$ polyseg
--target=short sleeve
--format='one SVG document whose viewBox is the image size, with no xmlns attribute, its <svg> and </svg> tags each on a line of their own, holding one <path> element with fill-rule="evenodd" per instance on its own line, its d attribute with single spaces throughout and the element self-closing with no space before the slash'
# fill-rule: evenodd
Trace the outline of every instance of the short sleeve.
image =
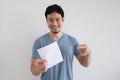
<svg viewBox="0 0 120 80">
<path fill-rule="evenodd" d="M 32 54 L 32 59 L 40 59 L 39 52 L 38 54 L 37 49 L 41 48 L 40 47 L 40 44 L 36 39 L 33 45 Z"/>
<path fill-rule="evenodd" d="M 75 38 L 74 41 L 74 55 L 76 56 L 80 54 L 80 50 L 77 48 L 80 44 L 79 43 Z"/>
</svg>

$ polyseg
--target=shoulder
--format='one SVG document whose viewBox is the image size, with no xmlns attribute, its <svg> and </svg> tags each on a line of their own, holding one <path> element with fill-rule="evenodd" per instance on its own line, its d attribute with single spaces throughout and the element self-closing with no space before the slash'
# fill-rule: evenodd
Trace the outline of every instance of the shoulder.
<svg viewBox="0 0 120 80">
<path fill-rule="evenodd" d="M 44 34 L 41 36 L 35 39 L 34 44 L 39 45 L 37 44 L 41 45 L 39 44 L 44 43 L 48 36 L 47 35 L 49 34 L 45 33 L 47 34 Z"/>
<path fill-rule="evenodd" d="M 42 36 L 37 38 L 35 41 L 36 44 L 41 46 L 42 47 L 43 47 L 53 42 L 53 38 L 52 40 L 48 33 L 47 33 L 43 35 Z"/>
<path fill-rule="evenodd" d="M 70 40 L 71 41 L 76 41 L 76 38 L 68 34 L 64 33 L 64 36 Z"/>
<path fill-rule="evenodd" d="M 74 45 L 79 45 L 79 41 L 74 37 L 68 34 L 64 33 L 64 40 L 66 40 L 68 42 L 73 44 Z"/>
<path fill-rule="evenodd" d="M 41 41 L 47 38 L 48 38 L 48 33 L 47 33 L 45 34 L 44 34 L 41 36 L 35 39 L 35 41 Z"/>
</svg>

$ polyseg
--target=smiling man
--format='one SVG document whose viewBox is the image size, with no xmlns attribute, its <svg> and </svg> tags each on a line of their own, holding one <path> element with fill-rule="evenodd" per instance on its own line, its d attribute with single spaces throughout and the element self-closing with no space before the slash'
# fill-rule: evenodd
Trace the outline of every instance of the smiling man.
<svg viewBox="0 0 120 80">
<path fill-rule="evenodd" d="M 91 52 L 89 48 L 86 44 L 82 44 L 80 45 L 78 41 L 73 37 L 67 34 L 62 31 L 62 27 L 64 22 L 64 12 L 62 8 L 59 5 L 55 4 L 53 5 L 51 5 L 46 8 L 45 15 L 47 24 L 50 31 L 50 32 L 47 33 L 43 35 L 37 39 L 35 41 L 33 47 L 32 57 L 31 64 L 31 71 L 33 75 L 37 76 L 41 74 L 41 80 L 73 80 L 73 57 L 75 56 L 81 65 L 85 67 L 88 67 L 91 61 Z M 63 58 L 63 62 L 60 63 L 48 69 L 47 70 L 48 61 L 40 58 L 38 51 L 37 53 L 37 49 L 41 48 L 45 46 L 54 42 L 57 41 L 57 43 L 59 47 Z"/>
</svg>

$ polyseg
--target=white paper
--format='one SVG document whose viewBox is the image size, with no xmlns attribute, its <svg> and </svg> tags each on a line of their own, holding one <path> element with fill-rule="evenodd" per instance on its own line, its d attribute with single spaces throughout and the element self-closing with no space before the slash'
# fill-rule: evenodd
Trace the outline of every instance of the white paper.
<svg viewBox="0 0 120 80">
<path fill-rule="evenodd" d="M 54 42 L 50 44 L 37 50 L 41 58 L 47 60 L 48 62 L 48 68 L 49 68 L 63 61 L 63 60 L 60 49 L 59 48 L 57 42 Z"/>
</svg>

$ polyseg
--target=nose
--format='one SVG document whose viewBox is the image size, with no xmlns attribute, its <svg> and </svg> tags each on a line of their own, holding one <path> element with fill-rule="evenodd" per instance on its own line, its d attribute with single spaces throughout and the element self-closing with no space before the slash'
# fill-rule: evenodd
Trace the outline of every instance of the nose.
<svg viewBox="0 0 120 80">
<path fill-rule="evenodd" d="M 54 27 L 55 25 L 56 27 L 57 23 L 54 19 L 53 24 Z"/>
</svg>

